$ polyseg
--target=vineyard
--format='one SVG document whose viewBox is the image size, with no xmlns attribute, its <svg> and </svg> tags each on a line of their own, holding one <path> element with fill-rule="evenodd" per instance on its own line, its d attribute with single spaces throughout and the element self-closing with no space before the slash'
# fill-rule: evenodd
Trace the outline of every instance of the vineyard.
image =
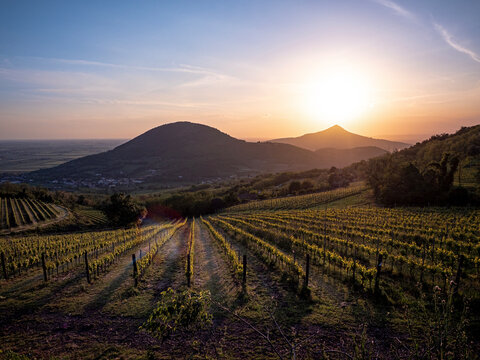
<svg viewBox="0 0 480 360">
<path fill-rule="evenodd" d="M 144 256 L 139 255 L 139 265 L 142 270 L 146 265 L 145 261 L 152 257 L 153 252 L 180 226 L 184 223 L 170 223 L 147 226 L 140 229 L 119 230 L 63 235 L 40 236 L 36 235 L 23 237 L 0 238 L 1 257 L 3 278 L 7 280 L 12 277 L 18 277 L 30 270 L 39 268 L 43 269 L 44 281 L 48 280 L 55 274 L 64 273 L 83 264 L 86 269 L 86 276 L 89 283 L 101 272 L 105 272 L 109 265 L 113 263 L 118 256 L 139 245 L 148 242 L 149 250 Z"/>
<path fill-rule="evenodd" d="M 64 213 L 64 210 L 55 205 L 43 202 L 38 200 L 26 198 L 0 198 L 0 230 L 13 229 L 23 226 L 28 226 L 56 219 Z"/>
<path fill-rule="evenodd" d="M 84 221 L 81 221 L 87 225 L 93 225 L 91 226 L 100 225 L 104 225 L 108 223 L 108 219 L 104 213 L 101 210 L 85 207 L 80 206 L 75 212 L 77 214 L 84 219 L 81 219 Z"/>
<path fill-rule="evenodd" d="M 349 281 L 358 288 L 377 293 L 383 291 L 388 297 L 398 297 L 399 292 L 409 291 L 418 283 L 429 288 L 436 286 L 446 289 L 449 282 L 454 281 L 456 291 L 461 291 L 470 296 L 479 297 L 480 279 L 480 211 L 474 210 L 456 213 L 446 210 L 417 210 L 368 208 L 328 209 L 323 210 L 302 210 L 283 212 L 247 212 L 211 217 L 209 221 L 232 237 L 261 248 L 260 252 L 267 258 L 298 281 L 306 274 L 301 265 L 309 254 L 314 270 L 344 281 Z"/>
<path fill-rule="evenodd" d="M 238 205 L 228 208 L 229 212 L 245 211 L 264 210 L 298 209 L 304 209 L 322 205 L 338 200 L 359 194 L 367 190 L 366 186 L 362 184 L 358 184 L 345 188 L 340 188 L 335 190 L 316 193 L 291 197 L 277 198 L 258 201 L 254 201 Z"/>
<path fill-rule="evenodd" d="M 409 358 L 417 348 L 410 338 L 414 332 L 421 341 L 419 349 L 436 337 L 437 322 L 448 318 L 448 328 L 441 328 L 439 351 L 449 351 L 458 358 L 458 348 L 452 348 L 451 335 L 471 356 L 480 345 L 473 335 L 480 317 L 474 305 L 480 302 L 480 210 L 474 209 L 344 207 L 331 209 L 325 203 L 357 195 L 365 189 L 360 188 L 315 195 L 320 205 L 309 209 L 313 195 L 242 205 L 216 215 L 156 223 L 149 221 L 139 228 L 52 235 L 9 236 L 0 238 L 1 257 L 0 332 L 4 350 L 11 350 L 37 358 L 77 358 L 89 353 L 92 358 L 136 358 L 154 354 L 162 358 L 209 358 L 290 358 L 293 350 L 299 358 L 381 358 Z M 161 302 L 187 289 L 193 293 L 207 291 L 212 300 L 213 323 L 209 324 L 205 316 L 203 326 L 193 332 L 177 329 L 171 325 L 161 327 L 170 333 L 160 342 L 144 329 L 156 329 L 155 315 L 186 307 L 174 301 L 171 306 Z M 471 303 L 470 326 L 461 328 L 447 314 L 454 309 L 450 297 L 458 303 L 466 299 Z M 440 313 L 434 305 L 437 298 L 447 311 Z M 29 339 L 28 345 L 21 347 L 22 339 Z M 424 354 L 420 358 L 440 358 Z M 31 339 L 50 339 L 47 343 Z M 252 210 L 267 206 L 269 210 Z M 364 346 L 360 357 L 359 346 Z"/>
</svg>

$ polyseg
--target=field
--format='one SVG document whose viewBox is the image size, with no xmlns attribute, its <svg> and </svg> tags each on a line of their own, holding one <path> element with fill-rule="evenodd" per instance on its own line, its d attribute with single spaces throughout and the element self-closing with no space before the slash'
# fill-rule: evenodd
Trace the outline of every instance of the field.
<svg viewBox="0 0 480 360">
<path fill-rule="evenodd" d="M 366 193 L 362 191 L 348 194 L 326 193 L 327 199 L 312 209 L 309 197 L 289 198 L 274 203 L 239 207 L 213 216 L 156 223 L 150 220 L 139 229 L 102 231 L 53 235 L 0 238 L 2 261 L 0 300 L 0 343 L 5 359 L 22 354 L 32 358 L 233 358 L 385 359 L 398 358 L 438 358 L 441 351 L 445 359 L 460 354 L 473 357 L 480 345 L 474 335 L 479 329 L 480 211 L 476 209 L 405 208 L 389 209 L 361 205 Z M 187 289 L 189 283 L 193 291 L 210 291 L 212 323 L 194 331 L 180 329 L 162 342 L 138 327 L 145 323 L 168 288 L 180 291 Z M 463 299 L 469 299 L 468 323 L 462 322 Z M 350 201 L 355 207 L 345 207 Z"/>
<path fill-rule="evenodd" d="M 13 231 L 22 230 L 54 222 L 66 216 L 67 212 L 66 210 L 56 205 L 43 202 L 38 200 L 26 198 L 0 198 L 0 231 Z"/>
<path fill-rule="evenodd" d="M 55 166 L 74 159 L 85 156 L 109 150 L 122 143 L 124 140 L 115 140 L 109 139 L 107 140 L 25 140 L 0 141 L 0 165 L 1 173 L 22 173 Z"/>
</svg>

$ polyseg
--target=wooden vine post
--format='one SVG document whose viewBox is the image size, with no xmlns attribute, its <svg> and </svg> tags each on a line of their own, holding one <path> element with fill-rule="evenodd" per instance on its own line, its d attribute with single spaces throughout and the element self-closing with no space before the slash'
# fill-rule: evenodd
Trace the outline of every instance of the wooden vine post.
<svg viewBox="0 0 480 360">
<path fill-rule="evenodd" d="M 243 272 L 242 285 L 245 290 L 246 284 L 247 266 L 247 258 L 245 254 L 243 256 Z"/>
<path fill-rule="evenodd" d="M 138 270 L 136 260 L 135 254 L 132 254 L 133 273 L 134 282 L 134 286 L 137 287 L 138 285 Z"/>
<path fill-rule="evenodd" d="M 190 288 L 191 284 L 191 256 L 190 251 L 187 255 L 187 269 L 186 273 L 187 281 L 187 287 Z"/>
<path fill-rule="evenodd" d="M 426 253 L 426 242 L 424 238 L 423 242 L 422 257 L 421 269 L 420 278 L 420 283 L 423 284 L 424 268 Z"/>
<path fill-rule="evenodd" d="M 8 274 L 6 268 L 6 264 L 5 253 L 3 252 L 1 253 L 1 257 L 2 267 L 3 273 L 5 280 L 8 280 Z"/>
<path fill-rule="evenodd" d="M 44 280 L 46 282 L 48 281 L 47 270 L 45 258 L 45 253 L 42 253 L 42 265 Z"/>
<path fill-rule="evenodd" d="M 310 254 L 307 253 L 306 258 L 306 263 L 305 276 L 304 287 L 307 288 L 308 288 L 309 279 L 310 271 Z"/>
<path fill-rule="evenodd" d="M 88 259 L 88 255 L 86 250 L 84 254 L 85 258 L 85 262 L 86 272 L 87 281 L 90 285 L 91 281 L 89 268 Z"/>
<path fill-rule="evenodd" d="M 382 265 L 383 255 L 381 252 L 378 257 L 378 260 L 376 270 L 375 282 L 375 286 L 374 291 L 377 296 L 379 295 L 379 281 L 381 270 Z"/>
<path fill-rule="evenodd" d="M 462 269 L 464 260 L 464 256 L 460 254 L 459 258 L 457 271 L 454 285 L 453 294 L 457 294 L 458 292 L 459 287 L 461 279 L 462 273 Z"/>
<path fill-rule="evenodd" d="M 358 248 L 355 248 L 353 260 L 352 275 L 353 279 L 353 283 L 355 284 L 355 280 L 356 266 L 357 249 Z"/>
<path fill-rule="evenodd" d="M 2 250 L 2 263 L 3 277 L 6 279 L 4 280 L 8 280 L 7 265 L 5 258 L 5 254 Z"/>
</svg>

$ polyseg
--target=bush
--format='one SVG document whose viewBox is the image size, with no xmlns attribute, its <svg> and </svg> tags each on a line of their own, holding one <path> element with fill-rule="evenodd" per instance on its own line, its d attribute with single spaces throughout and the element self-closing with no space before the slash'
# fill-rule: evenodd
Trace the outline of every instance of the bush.
<svg viewBox="0 0 480 360">
<path fill-rule="evenodd" d="M 155 337 L 163 341 L 169 337 L 178 330 L 184 330 L 188 331 L 201 329 L 207 325 L 211 324 L 212 316 L 208 311 L 211 301 L 209 291 L 204 291 L 196 292 L 191 290 L 187 290 L 177 294 L 173 289 L 169 288 L 161 293 L 161 298 L 153 312 L 148 319 L 140 328 L 146 330 Z"/>
</svg>

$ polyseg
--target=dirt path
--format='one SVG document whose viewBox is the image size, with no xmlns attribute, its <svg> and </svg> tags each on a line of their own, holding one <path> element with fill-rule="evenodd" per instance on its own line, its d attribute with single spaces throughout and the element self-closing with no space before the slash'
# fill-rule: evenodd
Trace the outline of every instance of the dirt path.
<svg viewBox="0 0 480 360">
<path fill-rule="evenodd" d="M 214 300 L 226 304 L 231 303 L 237 296 L 240 289 L 240 284 L 236 284 L 232 277 L 233 273 L 219 247 L 215 242 L 208 230 L 199 219 L 196 219 L 195 227 L 194 260 L 194 270 L 193 287 L 196 289 L 209 290 Z"/>
<path fill-rule="evenodd" d="M 159 271 L 161 275 L 159 281 L 154 284 L 155 292 L 158 294 L 170 287 L 177 290 L 186 288 L 185 264 L 186 258 L 186 248 L 190 224 L 188 221 L 187 224 L 177 231 L 169 242 L 161 249 L 161 263 L 154 264 L 155 271 Z"/>
</svg>

